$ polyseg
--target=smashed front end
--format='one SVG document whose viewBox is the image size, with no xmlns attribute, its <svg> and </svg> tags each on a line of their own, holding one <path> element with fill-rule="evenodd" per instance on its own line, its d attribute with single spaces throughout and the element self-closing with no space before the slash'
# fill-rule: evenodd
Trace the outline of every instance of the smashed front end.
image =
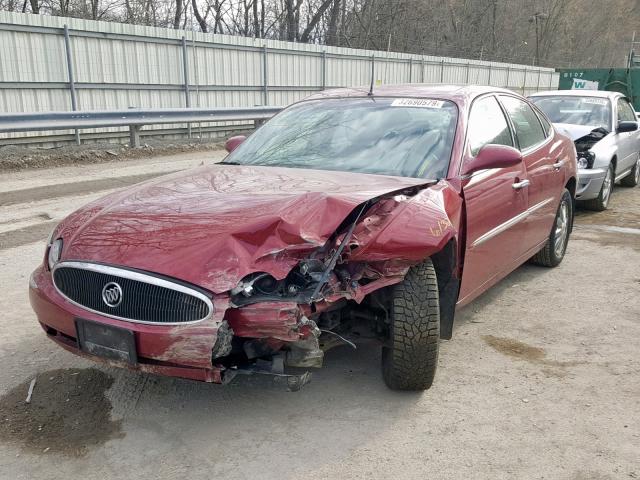
<svg viewBox="0 0 640 480">
<path fill-rule="evenodd" d="M 169 177 L 105 198 L 72 214 L 56 229 L 42 265 L 32 274 L 29 299 L 42 327 L 50 338 L 69 351 L 96 360 L 143 371 L 223 384 L 241 373 L 260 373 L 280 376 L 299 386 L 307 381 L 310 374 L 290 375 L 285 367 L 320 368 L 326 350 L 338 345 L 354 345 L 353 340 L 363 336 L 384 339 L 389 329 L 388 287 L 401 281 L 411 267 L 446 249 L 455 255 L 462 200 L 449 182 L 352 175 L 347 182 L 338 182 L 334 172 L 316 172 L 312 183 L 300 171 L 271 168 L 258 171 L 239 167 L 232 170 L 210 169 Z M 457 261 L 443 261 L 444 278 L 456 277 Z M 263 192 L 267 184 L 273 191 Z"/>
<path fill-rule="evenodd" d="M 357 206 L 345 219 L 326 243 L 298 262 L 283 279 L 264 271 L 253 272 L 243 278 L 229 293 L 229 307 L 212 353 L 213 364 L 223 369 L 223 381 L 229 380 L 239 373 L 265 373 L 286 377 L 298 385 L 305 384 L 310 374 L 286 375 L 284 367 L 321 368 L 325 352 L 334 346 L 347 345 L 354 348 L 358 338 L 375 338 L 383 341 L 389 334 L 389 286 L 401 282 L 411 267 L 443 249 L 447 243 L 456 244 L 460 205 L 459 197 L 447 183 L 442 182 L 428 190 L 413 189 L 374 199 Z"/>
<path fill-rule="evenodd" d="M 587 134 L 575 139 L 574 142 L 577 154 L 577 165 L 579 170 L 578 181 L 576 192 L 576 199 L 581 200 L 586 200 L 594 198 L 599 194 L 606 172 L 605 168 L 598 164 L 598 145 L 610 132 L 604 128 L 599 127 L 592 130 Z"/>
</svg>

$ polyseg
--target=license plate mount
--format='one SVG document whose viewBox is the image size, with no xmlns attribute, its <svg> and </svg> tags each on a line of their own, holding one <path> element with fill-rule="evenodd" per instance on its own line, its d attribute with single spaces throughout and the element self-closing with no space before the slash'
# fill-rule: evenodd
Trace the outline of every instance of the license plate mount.
<svg viewBox="0 0 640 480">
<path fill-rule="evenodd" d="M 132 364 L 137 364 L 137 356 L 135 344 L 135 337 L 133 331 L 123 328 L 77 318 L 75 322 L 79 349 L 83 352 L 93 355 L 113 360 L 122 361 Z"/>
</svg>

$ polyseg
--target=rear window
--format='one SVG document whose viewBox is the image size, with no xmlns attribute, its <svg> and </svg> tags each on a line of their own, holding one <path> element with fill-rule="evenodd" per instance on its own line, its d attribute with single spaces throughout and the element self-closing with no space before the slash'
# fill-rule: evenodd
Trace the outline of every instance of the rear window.
<svg viewBox="0 0 640 480">
<path fill-rule="evenodd" d="M 520 149 L 525 150 L 532 148 L 544 142 L 547 136 L 543 130 L 539 118 L 530 106 L 525 102 L 517 98 L 509 96 L 501 96 L 500 99 L 512 121 Z"/>
</svg>

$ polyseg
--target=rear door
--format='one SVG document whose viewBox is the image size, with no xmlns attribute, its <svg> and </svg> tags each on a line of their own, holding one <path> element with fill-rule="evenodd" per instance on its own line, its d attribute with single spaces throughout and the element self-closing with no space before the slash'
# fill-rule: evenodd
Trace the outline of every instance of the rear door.
<svg viewBox="0 0 640 480">
<path fill-rule="evenodd" d="M 459 298 L 459 304 L 466 304 L 501 278 L 513 268 L 514 262 L 522 253 L 522 247 L 526 234 L 523 219 L 527 209 L 527 189 L 523 187 L 527 181 L 525 166 L 521 163 L 512 167 L 478 171 L 462 178 L 462 184 L 466 208 L 466 238 L 464 267 Z M 514 146 L 514 138 L 503 111 L 495 96 L 489 95 L 476 99 L 472 104 L 469 117 L 465 150 L 463 162 L 470 161 L 484 145 L 491 144 Z"/>
<path fill-rule="evenodd" d="M 569 160 L 561 156 L 561 142 L 553 143 L 553 131 L 548 124 L 544 125 L 538 115 L 528 103 L 519 98 L 508 95 L 500 95 L 500 100 L 505 109 L 512 124 L 519 148 L 523 156 L 523 160 L 529 182 L 527 187 L 528 195 L 528 213 L 525 222 L 527 233 L 523 241 L 523 245 L 525 252 L 537 246 L 546 239 L 549 235 L 564 184 L 564 176 Z"/>
<path fill-rule="evenodd" d="M 634 132 L 620 133 L 616 133 L 616 138 L 618 146 L 618 159 L 616 177 L 626 172 L 634 166 L 638 157 L 639 148 L 638 147 L 638 141 L 639 131 Z M 634 110 L 625 98 L 619 97 L 616 104 L 617 117 L 616 126 L 622 121 L 637 121 Z"/>
</svg>

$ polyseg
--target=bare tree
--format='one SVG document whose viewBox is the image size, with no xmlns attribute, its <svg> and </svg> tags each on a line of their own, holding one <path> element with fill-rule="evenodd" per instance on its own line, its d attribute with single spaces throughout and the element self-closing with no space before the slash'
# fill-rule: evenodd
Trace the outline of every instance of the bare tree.
<svg viewBox="0 0 640 480">
<path fill-rule="evenodd" d="M 0 0 L 0 9 L 183 29 L 196 29 L 200 31 L 353 47 L 524 63 L 536 63 L 552 66 L 588 65 L 606 67 L 623 64 L 628 51 L 631 33 L 640 26 L 640 0 L 599 0 L 598 11 L 607 15 L 593 14 L 593 0 L 22 0 Z"/>
<path fill-rule="evenodd" d="M 178 29 L 180 28 L 180 24 L 183 12 L 183 0 L 175 0 L 175 14 L 174 18 L 173 27 L 174 29 Z"/>
<path fill-rule="evenodd" d="M 204 17 L 200 14 L 196 0 L 192 0 L 192 6 L 194 15 L 200 27 L 201 32 L 206 33 L 207 33 L 208 30 L 207 23 Z"/>
</svg>

